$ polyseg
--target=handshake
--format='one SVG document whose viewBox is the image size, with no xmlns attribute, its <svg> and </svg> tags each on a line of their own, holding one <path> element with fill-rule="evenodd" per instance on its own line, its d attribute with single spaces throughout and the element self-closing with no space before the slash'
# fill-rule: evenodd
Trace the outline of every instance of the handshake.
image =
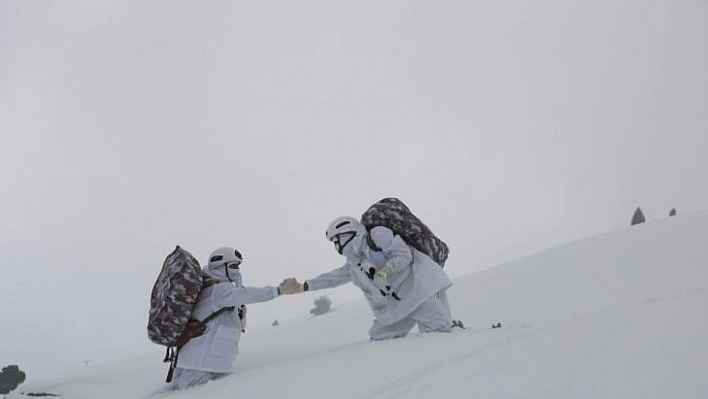
<svg viewBox="0 0 708 399">
<path fill-rule="evenodd" d="M 296 278 L 285 278 L 278 287 L 278 291 L 279 295 L 290 295 L 305 292 L 303 291 L 308 291 L 307 283 L 299 283 Z"/>
</svg>

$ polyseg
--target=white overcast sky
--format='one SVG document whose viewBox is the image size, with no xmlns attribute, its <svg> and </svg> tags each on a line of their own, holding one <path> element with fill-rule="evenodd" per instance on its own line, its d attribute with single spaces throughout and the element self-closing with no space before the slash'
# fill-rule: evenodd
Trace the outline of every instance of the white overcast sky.
<svg viewBox="0 0 708 399">
<path fill-rule="evenodd" d="M 95 342 L 95 335 L 146 320 L 149 292 L 165 255 L 178 243 L 203 260 L 214 247 L 235 245 L 245 255 L 244 272 L 248 285 L 276 284 L 285 277 L 307 278 L 340 265 L 340 258 L 323 236 L 328 222 L 339 215 L 359 216 L 369 204 L 387 195 L 402 198 L 452 248 L 447 270 L 454 277 L 582 237 L 627 226 L 637 205 L 643 208 L 648 220 L 664 218 L 673 206 L 680 213 L 708 209 L 708 3 L 701 1 L 401 1 L 5 1 L 0 2 L 0 297 L 4 312 L 0 326 L 11 338 L 0 344 L 0 363 L 20 363 L 29 351 L 10 352 L 8 341 L 34 342 L 44 336 L 33 327 L 49 323 L 61 338 Z M 281 299 L 267 317 L 278 317 L 297 300 Z M 113 318 L 96 331 L 95 320 L 106 314 Z"/>
</svg>

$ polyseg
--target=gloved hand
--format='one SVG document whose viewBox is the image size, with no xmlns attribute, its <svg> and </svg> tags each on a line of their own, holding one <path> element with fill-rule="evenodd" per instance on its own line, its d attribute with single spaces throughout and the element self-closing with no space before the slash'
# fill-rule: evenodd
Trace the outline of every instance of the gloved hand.
<svg viewBox="0 0 708 399">
<path fill-rule="evenodd" d="M 304 288 L 303 284 L 298 282 L 295 278 L 285 278 L 278 287 L 279 293 L 281 295 L 288 295 L 300 293 L 304 292 Z"/>
<path fill-rule="evenodd" d="M 388 277 L 393 273 L 393 269 L 388 265 L 386 265 L 377 271 L 373 265 L 368 260 L 364 259 L 359 262 L 358 266 L 367 276 L 371 280 L 373 285 L 378 288 L 383 296 L 392 296 L 395 300 L 400 300 L 400 298 L 392 288 L 388 282 Z"/>
<path fill-rule="evenodd" d="M 392 274 L 393 270 L 389 265 L 385 265 L 384 267 L 374 273 L 372 281 L 373 285 L 380 289 L 383 293 L 389 294 L 391 291 L 391 287 L 388 281 L 388 277 Z"/>
<path fill-rule="evenodd" d="M 374 266 L 368 261 L 368 260 L 364 259 L 359 262 L 358 266 L 362 272 L 364 272 L 370 280 L 373 280 L 374 276 L 375 276 L 376 270 Z"/>
</svg>

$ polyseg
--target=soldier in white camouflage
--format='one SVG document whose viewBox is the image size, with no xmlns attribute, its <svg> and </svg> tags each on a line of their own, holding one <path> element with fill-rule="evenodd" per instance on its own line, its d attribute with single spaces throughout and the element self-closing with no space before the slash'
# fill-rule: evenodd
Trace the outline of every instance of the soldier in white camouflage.
<svg viewBox="0 0 708 399">
<path fill-rule="evenodd" d="M 405 242 L 401 236 L 384 226 L 375 226 L 369 230 L 354 218 L 345 216 L 335 219 L 329 226 L 326 232 L 326 238 L 334 243 L 336 251 L 346 258 L 344 265 L 306 281 L 297 288 L 298 291 L 311 291 L 336 287 L 351 282 L 360 289 L 372 310 L 374 318 L 369 334 L 370 340 L 381 340 L 405 336 L 417 325 L 420 333 L 439 332 L 450 332 L 452 325 L 451 315 L 446 290 L 453 284 L 442 268 L 429 256 Z"/>
<path fill-rule="evenodd" d="M 211 252 L 208 265 L 202 269 L 203 285 L 189 318 L 202 325 L 199 335 L 187 338 L 185 342 L 176 343 L 179 349 L 174 360 L 175 368 L 170 382 L 157 393 L 187 388 L 229 375 L 233 372 L 233 364 L 238 354 L 238 344 L 245 325 L 245 305 L 273 300 L 280 295 L 296 293 L 298 284 L 294 280 L 286 279 L 279 286 L 249 287 L 243 285 L 240 268 L 243 256 L 236 250 L 228 247 L 223 247 Z"/>
</svg>

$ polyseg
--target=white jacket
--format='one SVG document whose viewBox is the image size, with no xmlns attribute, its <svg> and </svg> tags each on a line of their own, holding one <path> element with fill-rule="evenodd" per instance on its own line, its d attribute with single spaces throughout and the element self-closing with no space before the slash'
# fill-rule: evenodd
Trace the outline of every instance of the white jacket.
<svg viewBox="0 0 708 399">
<path fill-rule="evenodd" d="M 242 326 L 236 309 L 241 305 L 268 301 L 278 297 L 277 287 L 245 287 L 240 284 L 240 276 L 238 272 L 229 271 L 235 283 L 221 278 L 220 282 L 203 289 L 200 293 L 192 313 L 192 318 L 203 320 L 207 317 L 223 307 L 236 307 L 231 311 L 226 311 L 207 323 L 207 327 L 204 334 L 191 340 L 180 349 L 177 361 L 177 367 L 181 368 L 220 373 L 227 373 L 232 371 L 233 364 L 238 354 L 238 342 L 240 338 Z M 213 270 L 210 274 L 205 267 L 205 276 L 214 277 Z"/>
<path fill-rule="evenodd" d="M 370 232 L 372 240 L 381 251 L 373 251 L 366 242 L 366 229 L 362 226 L 356 236 L 342 251 L 347 260 L 344 265 L 307 281 L 309 291 L 335 287 L 350 282 L 360 288 L 368 302 L 377 321 L 384 325 L 390 325 L 408 316 L 427 299 L 451 286 L 452 282 L 442 268 L 426 255 L 405 243 L 402 238 L 394 234 L 390 229 L 381 226 L 375 227 Z M 394 270 L 387 280 L 400 298 L 400 302 L 391 296 L 383 296 L 358 265 L 362 259 L 368 260 L 378 271 L 387 264 Z"/>
</svg>

